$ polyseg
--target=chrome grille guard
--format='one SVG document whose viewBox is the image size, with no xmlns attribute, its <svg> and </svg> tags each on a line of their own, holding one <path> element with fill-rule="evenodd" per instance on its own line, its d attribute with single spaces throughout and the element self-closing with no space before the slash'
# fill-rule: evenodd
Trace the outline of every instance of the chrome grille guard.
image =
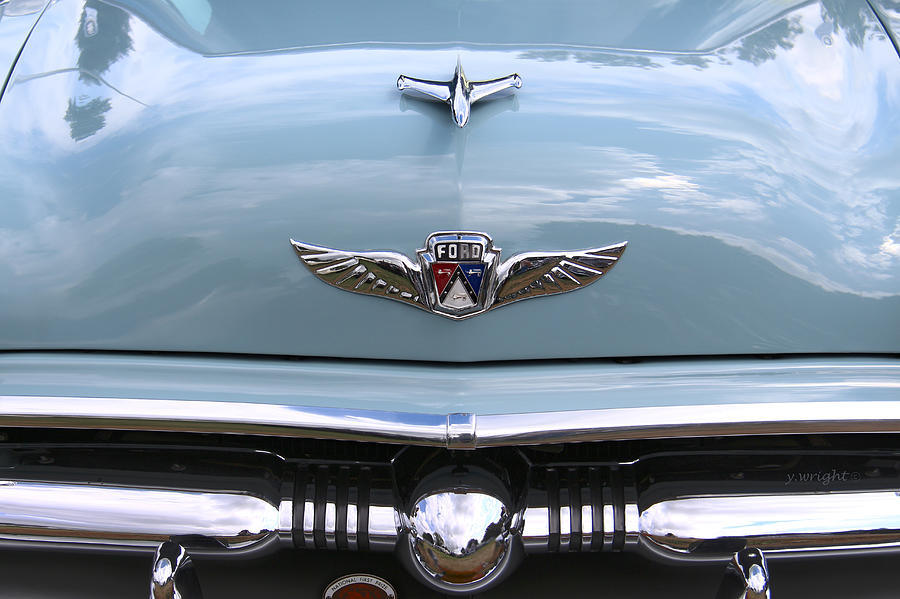
<svg viewBox="0 0 900 599">
<path fill-rule="evenodd" d="M 455 501 L 463 518 L 478 519 L 466 502 L 467 497 L 496 497 L 505 513 L 506 532 L 496 537 L 506 554 L 568 552 L 637 552 L 662 561 L 726 562 L 741 550 L 759 549 L 769 558 L 893 550 L 900 545 L 900 457 L 893 435 L 830 435 L 808 445 L 802 436 L 778 438 L 781 449 L 771 449 L 772 438 L 667 441 L 537 447 L 529 449 L 502 448 L 460 452 L 410 447 L 377 452 L 366 444 L 349 444 L 362 454 L 335 459 L 344 443 L 307 441 L 301 451 L 288 444 L 278 450 L 204 446 L 209 436 L 178 447 L 116 442 L 87 447 L 84 443 L 32 443 L 29 431 L 13 429 L 0 450 L 4 467 L 0 490 L 0 541 L 3 545 L 153 552 L 163 543 L 172 541 L 194 556 L 238 557 L 258 555 L 280 548 L 408 552 L 414 559 L 423 538 L 433 545 L 437 537 L 425 535 L 416 511 L 432 496 Z M 475 592 L 490 585 L 455 588 L 459 583 L 441 581 L 426 558 L 422 579 L 443 592 Z M 502 559 L 488 582 L 493 585 L 516 560 Z M 360 459 L 381 452 L 379 459 Z"/>
</svg>

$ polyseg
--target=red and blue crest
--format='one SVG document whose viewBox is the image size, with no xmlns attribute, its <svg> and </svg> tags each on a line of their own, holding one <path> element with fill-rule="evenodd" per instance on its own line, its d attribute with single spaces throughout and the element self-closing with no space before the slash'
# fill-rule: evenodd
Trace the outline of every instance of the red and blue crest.
<svg viewBox="0 0 900 599">
<path fill-rule="evenodd" d="M 419 253 L 432 305 L 436 310 L 452 316 L 466 316 L 485 310 L 485 297 L 489 291 L 491 274 L 499 254 L 498 250 L 493 249 L 491 238 L 482 233 L 464 232 L 441 232 L 430 235 L 426 242 L 426 247 Z"/>
</svg>

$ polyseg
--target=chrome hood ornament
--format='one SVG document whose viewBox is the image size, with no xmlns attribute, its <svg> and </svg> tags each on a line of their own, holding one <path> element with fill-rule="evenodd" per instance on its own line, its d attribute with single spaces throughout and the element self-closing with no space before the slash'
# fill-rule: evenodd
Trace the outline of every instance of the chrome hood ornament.
<svg viewBox="0 0 900 599">
<path fill-rule="evenodd" d="M 414 97 L 446 103 L 450 105 L 451 115 L 458 127 L 464 127 L 468 121 L 472 104 L 476 102 L 509 90 L 522 88 L 522 80 L 518 74 L 512 74 L 501 78 L 484 81 L 469 81 L 466 77 L 459 58 L 454 75 L 450 81 L 434 81 L 418 79 L 402 75 L 397 79 L 397 86 L 400 91 Z"/>
<path fill-rule="evenodd" d="M 290 240 L 300 259 L 314 275 L 326 283 L 347 291 L 397 300 L 458 321 L 516 301 L 584 288 L 604 275 L 615 265 L 625 249 L 627 242 L 599 248 L 572 251 L 520 253 L 500 263 L 500 249 L 493 247 L 492 240 L 486 233 L 449 231 L 432 233 L 426 240 L 425 247 L 417 251 L 417 262 L 397 252 L 353 252 L 328 248 Z"/>
</svg>

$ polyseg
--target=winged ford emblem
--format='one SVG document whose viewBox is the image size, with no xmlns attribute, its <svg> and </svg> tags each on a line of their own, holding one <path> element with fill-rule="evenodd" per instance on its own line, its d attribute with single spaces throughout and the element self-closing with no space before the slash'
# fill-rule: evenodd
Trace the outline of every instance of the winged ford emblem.
<svg viewBox="0 0 900 599">
<path fill-rule="evenodd" d="M 626 248 L 627 242 L 593 249 L 552 252 L 532 252 L 517 254 L 502 262 L 500 258 L 501 249 L 493 247 L 492 239 L 483 232 L 435 232 L 426 239 L 424 248 L 417 251 L 417 261 L 397 252 L 356 252 L 329 248 L 290 240 L 300 259 L 313 274 L 326 283 L 347 291 L 397 300 L 418 308 L 453 319 L 465 319 L 520 300 L 572 291 L 588 286 L 612 269 Z"/>
</svg>

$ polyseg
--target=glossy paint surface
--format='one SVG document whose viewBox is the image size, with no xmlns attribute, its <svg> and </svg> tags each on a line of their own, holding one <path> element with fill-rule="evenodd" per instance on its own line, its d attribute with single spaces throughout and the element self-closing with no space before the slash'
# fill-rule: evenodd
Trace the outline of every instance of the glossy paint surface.
<svg viewBox="0 0 900 599">
<path fill-rule="evenodd" d="M 574 1 L 572 21 L 548 26 L 540 5 L 517 13 L 518 27 L 502 28 L 504 11 L 477 13 L 481 3 L 461 2 L 457 21 L 422 32 L 413 24 L 443 21 L 442 4 L 425 3 L 402 29 L 373 20 L 348 33 L 335 12 L 313 17 L 332 26 L 274 36 L 288 51 L 263 43 L 275 15 L 262 11 L 233 32 L 214 6 L 161 17 L 144 4 L 140 16 L 109 4 L 62 1 L 46 10 L 20 60 L 0 108 L 0 349 L 128 349 L 463 361 L 601 356 L 900 351 L 900 58 L 867 4 L 826 2 L 755 11 L 731 2 L 699 21 L 679 2 L 668 13 L 624 6 L 603 16 Z M 454 322 L 393 302 L 338 291 L 316 280 L 296 259 L 289 238 L 349 250 L 397 250 L 411 256 L 435 230 L 480 230 L 489 233 L 506 257 L 522 251 L 576 249 L 629 241 L 628 251 L 610 276 L 577 293 L 522 302 L 464 322 Z M 458 56 L 473 80 L 519 72 L 525 85 L 512 97 L 475 106 L 466 129 L 456 129 L 443 106 L 403 100 L 393 85 L 400 73 L 436 80 L 450 76 Z M 491 31 L 502 31 L 500 42 L 489 43 Z"/>
<path fill-rule="evenodd" d="M 900 53 L 900 3 L 895 0 L 871 0 L 870 4 L 890 37 L 899 55 Z"/>
<path fill-rule="evenodd" d="M 0 3 L 0 98 L 6 83 L 8 75 L 42 9 L 46 3 L 44 0 L 9 0 Z"/>
</svg>

